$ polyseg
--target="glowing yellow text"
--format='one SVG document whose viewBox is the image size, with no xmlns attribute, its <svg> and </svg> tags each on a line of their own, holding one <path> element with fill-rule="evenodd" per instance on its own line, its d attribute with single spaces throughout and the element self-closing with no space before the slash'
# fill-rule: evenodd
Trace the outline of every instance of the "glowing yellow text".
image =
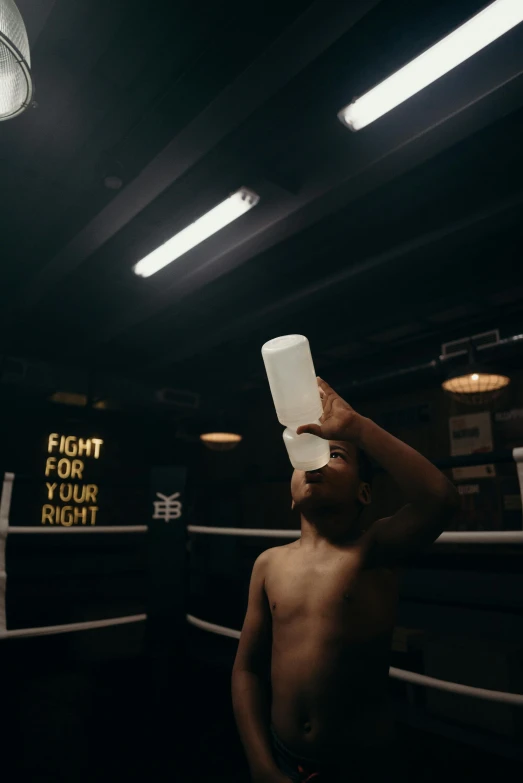
<svg viewBox="0 0 523 783">
<path fill-rule="evenodd" d="M 103 440 L 99 438 L 89 438 L 85 439 L 70 435 L 61 435 L 58 433 L 51 433 L 48 438 L 48 453 L 58 452 L 60 454 L 64 454 L 69 457 L 90 457 L 99 458 Z"/>
<path fill-rule="evenodd" d="M 46 482 L 48 500 L 60 500 L 65 503 L 72 502 L 79 504 L 86 503 L 96 503 L 98 491 L 98 486 L 94 484 L 81 485 L 77 484 L 64 483 L 60 484 Z"/>
<path fill-rule="evenodd" d="M 96 517 L 98 510 L 98 506 L 92 506 L 74 507 L 69 505 L 63 506 L 56 506 L 49 504 L 44 504 L 42 508 L 41 524 L 56 524 L 64 526 L 70 526 L 81 523 L 83 525 L 89 524 L 96 525 Z"/>
<path fill-rule="evenodd" d="M 59 433 L 50 433 L 47 440 L 47 454 L 45 468 L 47 502 L 41 508 L 41 523 L 66 526 L 79 525 L 95 525 L 99 508 L 97 502 L 99 487 L 95 484 L 76 483 L 75 480 L 83 481 L 86 462 L 88 458 L 99 460 L 104 441 L 100 438 L 83 438 L 72 435 L 63 435 Z"/>
<path fill-rule="evenodd" d="M 46 461 L 45 474 L 46 477 L 50 476 L 55 471 L 61 479 L 72 478 L 78 478 L 82 480 L 84 468 L 83 460 L 62 458 L 58 460 L 56 457 L 48 457 Z"/>
</svg>

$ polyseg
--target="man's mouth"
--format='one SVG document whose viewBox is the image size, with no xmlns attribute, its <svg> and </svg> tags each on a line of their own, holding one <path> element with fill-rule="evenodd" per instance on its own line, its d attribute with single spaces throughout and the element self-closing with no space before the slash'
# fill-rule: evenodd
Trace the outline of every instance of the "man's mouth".
<svg viewBox="0 0 523 783">
<path fill-rule="evenodd" d="M 315 471 L 307 471 L 305 474 L 305 480 L 307 484 L 316 483 L 322 483 L 324 478 L 322 473 L 318 470 Z"/>
</svg>

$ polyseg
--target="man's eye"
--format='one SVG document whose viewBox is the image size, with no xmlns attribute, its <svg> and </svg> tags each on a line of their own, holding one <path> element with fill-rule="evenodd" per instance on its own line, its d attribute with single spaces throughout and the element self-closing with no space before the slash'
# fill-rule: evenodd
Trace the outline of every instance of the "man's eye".
<svg viewBox="0 0 523 783">
<path fill-rule="evenodd" d="M 331 458 L 337 457 L 341 457 L 342 455 L 338 452 L 333 451 L 330 455 Z"/>
</svg>

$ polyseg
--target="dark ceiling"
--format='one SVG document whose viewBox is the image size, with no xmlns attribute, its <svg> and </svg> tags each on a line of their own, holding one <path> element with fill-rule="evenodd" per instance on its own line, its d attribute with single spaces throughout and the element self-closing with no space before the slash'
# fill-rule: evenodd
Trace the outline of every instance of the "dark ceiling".
<svg viewBox="0 0 523 783">
<path fill-rule="evenodd" d="M 498 326 L 503 336 L 522 330 L 523 280 L 520 257 L 523 228 L 523 24 L 413 98 L 358 133 L 350 133 L 336 118 L 339 109 L 485 5 L 481 0 L 354 0 L 350 2 L 271 0 L 254 6 L 237 0 L 158 0 L 151 4 L 129 0 L 17 0 L 30 34 L 37 107 L 0 126 L 0 213 L 3 284 L 0 288 L 2 353 L 87 366 L 203 393 L 219 388 L 233 392 L 264 382 L 259 352 L 262 342 L 284 332 L 302 332 L 310 337 L 317 366 L 330 378 L 343 368 L 356 375 L 438 354 L 441 342 Z M 130 271 L 137 260 L 243 184 L 261 195 L 259 206 L 151 278 L 138 278 Z M 106 176 L 120 176 L 124 187 L 115 191 L 103 186 Z"/>
</svg>

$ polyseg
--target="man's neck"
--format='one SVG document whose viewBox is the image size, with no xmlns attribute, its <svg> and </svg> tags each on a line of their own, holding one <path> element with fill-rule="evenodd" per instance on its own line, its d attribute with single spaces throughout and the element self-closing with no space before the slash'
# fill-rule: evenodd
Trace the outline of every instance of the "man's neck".
<svg viewBox="0 0 523 783">
<path fill-rule="evenodd" d="M 310 514 L 301 513 L 301 545 L 310 548 L 316 548 L 325 544 L 335 545 L 346 545 L 356 542 L 363 532 L 359 519 L 359 514 L 345 511 L 329 511 L 325 510 Z"/>
</svg>

